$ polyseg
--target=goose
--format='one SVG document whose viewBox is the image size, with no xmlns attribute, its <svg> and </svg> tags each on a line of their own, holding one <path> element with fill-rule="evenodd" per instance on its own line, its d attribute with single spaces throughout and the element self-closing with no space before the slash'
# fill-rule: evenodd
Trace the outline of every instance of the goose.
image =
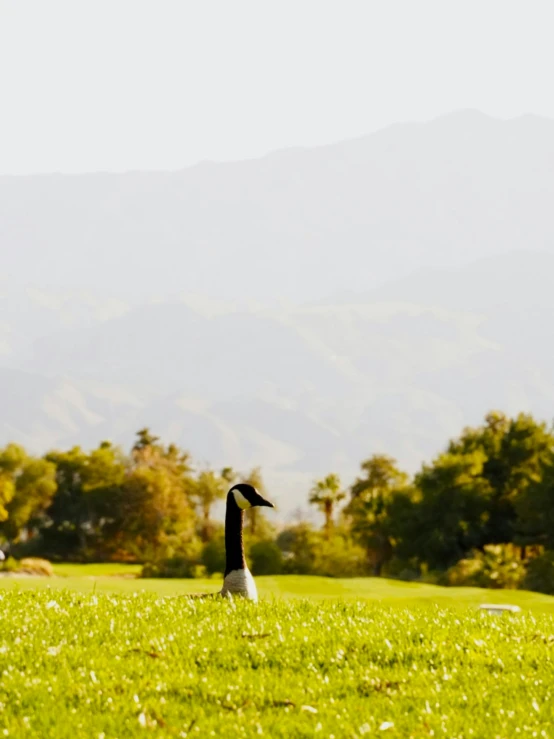
<svg viewBox="0 0 554 739">
<path fill-rule="evenodd" d="M 238 483 L 231 488 L 227 494 L 225 524 L 225 539 L 226 561 L 223 586 L 220 594 L 224 596 L 241 596 L 254 601 L 258 600 L 257 589 L 255 583 L 246 563 L 243 540 L 243 526 L 244 510 L 255 506 L 275 508 L 274 504 L 262 497 L 252 485 L 245 483 Z"/>
</svg>

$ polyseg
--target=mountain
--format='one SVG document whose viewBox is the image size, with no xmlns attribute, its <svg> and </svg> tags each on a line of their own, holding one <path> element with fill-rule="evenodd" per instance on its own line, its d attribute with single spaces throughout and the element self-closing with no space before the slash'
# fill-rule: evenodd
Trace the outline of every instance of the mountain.
<svg viewBox="0 0 554 739">
<path fill-rule="evenodd" d="M 121 297 L 143 300 L 154 294 L 166 297 L 191 291 L 232 300 L 272 300 L 282 295 L 296 302 L 317 299 L 341 290 L 364 291 L 419 268 L 457 266 L 478 258 L 523 249 L 554 250 L 554 221 L 549 213 L 554 196 L 554 121 L 528 116 L 503 122 L 469 110 L 422 124 L 397 125 L 363 138 L 315 149 L 290 149 L 255 160 L 231 163 L 205 163 L 176 172 L 0 177 L 0 238 L 3 272 L 18 286 L 36 284 L 46 288 L 103 290 Z"/>
<path fill-rule="evenodd" d="M 468 111 L 425 124 L 396 126 L 360 140 L 311 150 L 291 150 L 246 163 L 202 165 L 177 173 L 0 178 L 0 238 L 4 270 L 0 286 L 0 444 L 14 439 L 36 452 L 78 444 L 89 447 L 107 438 L 129 446 L 137 429 L 147 425 L 157 434 L 188 449 L 199 464 L 230 465 L 243 471 L 260 464 L 273 495 L 286 513 L 304 502 L 313 477 L 335 470 L 349 483 L 362 460 L 374 452 L 389 452 L 410 472 L 439 451 L 466 424 L 478 424 L 488 410 L 529 411 L 546 420 L 554 417 L 554 296 L 549 283 L 554 270 L 554 220 L 549 216 L 554 188 L 554 123 L 531 117 L 502 122 Z"/>
</svg>

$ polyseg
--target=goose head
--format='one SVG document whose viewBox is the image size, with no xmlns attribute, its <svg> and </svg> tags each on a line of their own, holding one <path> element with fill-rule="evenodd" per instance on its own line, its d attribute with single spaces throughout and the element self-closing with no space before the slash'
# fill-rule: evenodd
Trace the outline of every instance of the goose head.
<svg viewBox="0 0 554 739">
<path fill-rule="evenodd" d="M 252 507 L 266 507 L 275 508 L 274 504 L 261 496 L 254 486 L 246 483 L 240 483 L 235 485 L 230 489 L 229 494 L 234 500 L 237 505 L 242 511 Z"/>
</svg>

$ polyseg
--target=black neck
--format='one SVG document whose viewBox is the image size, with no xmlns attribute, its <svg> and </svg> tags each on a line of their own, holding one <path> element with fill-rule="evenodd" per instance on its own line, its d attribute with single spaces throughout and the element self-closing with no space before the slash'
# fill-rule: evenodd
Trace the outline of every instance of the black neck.
<svg viewBox="0 0 554 739">
<path fill-rule="evenodd" d="M 225 569 L 225 576 L 232 571 L 246 568 L 243 540 L 243 512 L 237 504 L 233 494 L 229 492 L 227 499 L 225 525 L 226 568 Z"/>
</svg>

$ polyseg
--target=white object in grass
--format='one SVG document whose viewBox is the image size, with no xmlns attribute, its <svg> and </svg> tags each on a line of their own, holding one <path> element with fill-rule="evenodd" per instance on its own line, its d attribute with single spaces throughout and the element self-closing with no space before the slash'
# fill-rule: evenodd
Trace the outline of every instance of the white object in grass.
<svg viewBox="0 0 554 739">
<path fill-rule="evenodd" d="M 491 614 L 500 615 L 505 612 L 512 613 L 516 613 L 521 611 L 520 607 L 516 605 L 504 604 L 480 604 L 480 610 L 484 610 Z"/>
</svg>

